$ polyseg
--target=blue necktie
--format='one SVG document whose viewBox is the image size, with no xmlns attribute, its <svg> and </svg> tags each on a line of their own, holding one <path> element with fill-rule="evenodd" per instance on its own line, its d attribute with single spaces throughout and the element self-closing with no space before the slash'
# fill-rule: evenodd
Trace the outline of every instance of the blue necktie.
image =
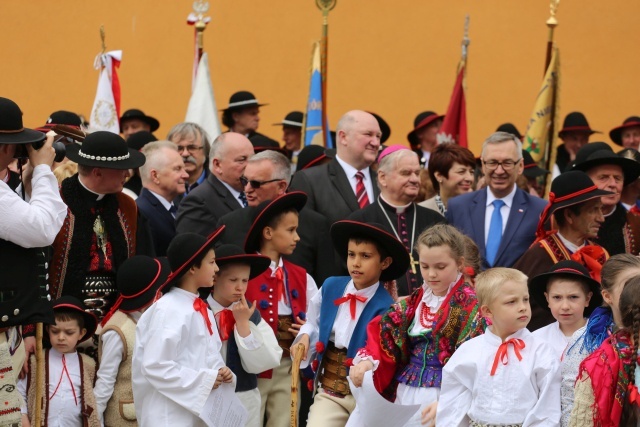
<svg viewBox="0 0 640 427">
<path fill-rule="evenodd" d="M 176 216 L 177 211 L 177 207 L 176 206 L 172 204 L 170 207 L 169 211 L 171 215 L 175 218 Z"/>
<path fill-rule="evenodd" d="M 498 250 L 500 246 L 502 236 L 503 222 L 501 212 L 500 213 L 501 207 L 505 205 L 504 201 L 500 200 L 494 200 L 493 203 L 494 209 L 491 218 L 488 236 L 486 246 L 485 258 L 486 258 L 488 264 L 493 267 Z"/>
<path fill-rule="evenodd" d="M 240 194 L 238 197 L 241 202 L 243 205 L 243 207 L 247 207 L 248 206 L 248 202 L 246 196 L 244 192 L 240 192 Z"/>
</svg>

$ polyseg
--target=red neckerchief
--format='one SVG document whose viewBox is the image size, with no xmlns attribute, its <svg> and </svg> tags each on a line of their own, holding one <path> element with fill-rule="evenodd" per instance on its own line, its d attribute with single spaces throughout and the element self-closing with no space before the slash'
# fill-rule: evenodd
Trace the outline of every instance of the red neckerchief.
<svg viewBox="0 0 640 427">
<path fill-rule="evenodd" d="M 515 338 L 511 338 L 500 345 L 494 359 L 494 361 L 491 372 L 491 376 L 495 375 L 499 361 L 505 366 L 508 362 L 508 348 L 509 344 L 513 345 L 514 351 L 519 361 L 521 361 L 522 357 L 519 351 L 525 348 L 525 342 L 521 339 Z"/>
<path fill-rule="evenodd" d="M 211 322 L 208 315 L 208 306 L 206 302 L 201 299 L 202 298 L 197 297 L 194 301 L 193 306 L 195 310 L 200 313 L 204 320 L 210 335 L 214 334 L 213 333 Z"/>
<path fill-rule="evenodd" d="M 338 299 L 334 300 L 334 304 L 338 306 L 346 302 L 350 301 L 350 311 L 351 319 L 355 319 L 356 311 L 356 307 L 357 301 L 366 302 L 368 298 L 354 294 L 348 292 L 348 294 Z"/>
<path fill-rule="evenodd" d="M 227 341 L 232 334 L 235 323 L 235 319 L 231 310 L 225 308 L 215 314 L 215 317 L 217 322 L 220 335 L 221 341 Z"/>
</svg>

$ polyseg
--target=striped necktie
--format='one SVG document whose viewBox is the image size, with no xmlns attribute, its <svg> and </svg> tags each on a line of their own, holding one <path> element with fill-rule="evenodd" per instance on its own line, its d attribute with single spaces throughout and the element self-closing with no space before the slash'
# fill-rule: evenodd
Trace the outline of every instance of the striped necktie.
<svg viewBox="0 0 640 427">
<path fill-rule="evenodd" d="M 364 176 L 363 172 L 359 171 L 356 174 L 356 197 L 360 208 L 363 208 L 369 205 L 369 201 L 367 193 L 366 188 L 363 181 L 364 180 Z"/>
</svg>

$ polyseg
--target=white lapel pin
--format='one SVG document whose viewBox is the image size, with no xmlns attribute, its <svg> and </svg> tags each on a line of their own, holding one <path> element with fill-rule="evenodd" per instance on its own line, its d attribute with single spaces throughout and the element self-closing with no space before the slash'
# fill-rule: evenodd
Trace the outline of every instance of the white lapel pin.
<svg viewBox="0 0 640 427">
<path fill-rule="evenodd" d="M 519 213 L 523 213 L 523 209 L 519 209 L 518 211 Z"/>
</svg>

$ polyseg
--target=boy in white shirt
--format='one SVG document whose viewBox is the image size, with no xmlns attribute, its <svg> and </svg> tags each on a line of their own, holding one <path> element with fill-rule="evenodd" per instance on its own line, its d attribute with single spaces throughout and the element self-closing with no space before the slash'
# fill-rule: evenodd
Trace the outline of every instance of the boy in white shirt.
<svg viewBox="0 0 640 427">
<path fill-rule="evenodd" d="M 199 416 L 202 412 L 211 393 L 215 392 L 222 383 L 232 383 L 235 387 L 235 377 L 229 368 L 225 366 L 221 353 L 221 343 L 212 313 L 198 293 L 199 288 L 212 288 L 217 268 L 213 244 L 224 228 L 224 225 L 207 238 L 195 233 L 178 234 L 169 245 L 167 255 L 172 271 L 162 290 L 167 292 L 141 316 L 136 329 L 136 339 L 132 368 L 132 382 L 137 421 L 141 427 L 206 426 Z"/>
<path fill-rule="evenodd" d="M 406 273 L 410 260 L 409 255 L 401 242 L 377 224 L 367 224 L 349 220 L 335 222 L 331 228 L 331 235 L 335 249 L 346 262 L 350 276 L 329 278 L 324 283 L 320 291 L 311 299 L 307 323 L 302 327 L 292 346 L 293 350 L 299 342 L 304 346 L 303 369 L 313 360 L 317 383 L 319 388 L 309 412 L 307 427 L 344 427 L 356 404 L 347 381 L 349 362 L 364 345 L 367 335 L 367 326 L 372 319 L 386 312 L 394 301 L 381 282 L 391 281 Z"/>
<path fill-rule="evenodd" d="M 560 420 L 560 379 L 558 358 L 549 345 L 533 336 L 526 328 L 531 316 L 526 276 L 518 270 L 505 268 L 493 268 L 482 273 L 476 279 L 476 293 L 482 312 L 492 323 L 484 334 L 462 344 L 444 367 L 441 393 L 437 408 L 436 425 L 449 427 L 466 426 L 497 426 L 501 425 L 558 427 Z"/>
</svg>

